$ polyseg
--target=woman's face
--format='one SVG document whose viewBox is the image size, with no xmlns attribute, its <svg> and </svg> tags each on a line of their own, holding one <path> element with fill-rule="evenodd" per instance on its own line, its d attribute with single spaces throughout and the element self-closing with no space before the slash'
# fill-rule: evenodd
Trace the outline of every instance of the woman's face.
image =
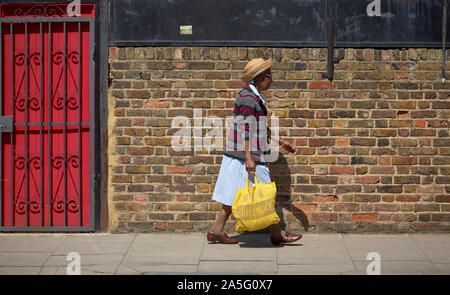
<svg viewBox="0 0 450 295">
<path fill-rule="evenodd" d="M 262 73 L 258 78 L 259 78 L 260 82 L 258 81 L 260 86 L 260 90 L 263 91 L 268 90 L 272 82 L 271 69 L 268 69 Z"/>
</svg>

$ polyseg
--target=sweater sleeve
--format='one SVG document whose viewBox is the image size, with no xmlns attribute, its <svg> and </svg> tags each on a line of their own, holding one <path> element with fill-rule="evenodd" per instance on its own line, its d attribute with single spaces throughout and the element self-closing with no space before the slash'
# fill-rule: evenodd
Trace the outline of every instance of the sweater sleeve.
<svg viewBox="0 0 450 295">
<path fill-rule="evenodd" d="M 241 136 L 245 141 L 249 141 L 255 133 L 257 127 L 256 112 L 257 114 L 255 103 L 253 99 L 249 98 L 245 99 L 241 99 L 236 102 L 234 108 L 234 119 L 237 126 L 237 130 Z"/>
</svg>

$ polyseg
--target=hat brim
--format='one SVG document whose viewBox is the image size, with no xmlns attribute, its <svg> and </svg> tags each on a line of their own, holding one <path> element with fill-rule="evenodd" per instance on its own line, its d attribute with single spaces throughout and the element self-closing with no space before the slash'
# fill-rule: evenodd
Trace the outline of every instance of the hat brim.
<svg viewBox="0 0 450 295">
<path fill-rule="evenodd" d="M 248 73 L 244 74 L 241 78 L 241 80 L 247 83 L 249 82 L 262 73 L 266 70 L 272 67 L 272 59 L 268 59 L 262 63 L 257 67 Z"/>
</svg>

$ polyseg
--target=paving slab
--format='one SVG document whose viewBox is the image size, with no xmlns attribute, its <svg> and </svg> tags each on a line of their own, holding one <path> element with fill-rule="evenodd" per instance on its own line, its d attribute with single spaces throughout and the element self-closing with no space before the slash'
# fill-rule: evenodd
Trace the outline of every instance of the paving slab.
<svg viewBox="0 0 450 295">
<path fill-rule="evenodd" d="M 450 233 L 412 233 L 407 235 L 410 237 L 416 239 L 438 239 L 450 241 Z"/>
<path fill-rule="evenodd" d="M 80 269 L 80 275 L 112 275 L 116 273 L 117 267 L 116 266 L 108 265 L 94 265 L 92 266 L 81 266 Z M 43 275 L 67 275 L 67 267 L 61 266 L 46 266 L 48 267 L 43 267 L 40 273 L 38 274 Z"/>
<path fill-rule="evenodd" d="M 438 273 L 438 274 L 445 275 L 450 275 L 450 263 L 433 263 L 434 267 L 437 269 Z"/>
<path fill-rule="evenodd" d="M 80 257 L 80 266 L 107 265 L 113 265 L 117 267 L 121 262 L 123 258 L 123 255 L 113 254 L 109 254 L 105 255 L 101 254 L 81 254 Z M 69 265 L 73 261 L 72 259 L 68 260 L 66 255 L 53 255 L 45 262 L 44 267 L 48 267 L 65 266 Z"/>
<path fill-rule="evenodd" d="M 305 233 L 307 234 L 303 234 L 301 239 L 297 242 L 314 241 L 341 241 L 344 239 L 343 238 L 342 234 L 332 234 L 328 233 L 320 234 L 313 234 Z"/>
<path fill-rule="evenodd" d="M 438 271 L 434 265 L 427 261 L 405 261 L 401 260 L 397 261 L 389 260 L 391 261 L 383 261 L 383 259 L 380 263 L 380 271 L 381 275 L 418 275 L 437 274 Z M 367 274 L 367 267 L 370 263 L 370 261 L 363 261 L 357 260 L 353 262 L 357 271 L 362 274 Z"/>
<path fill-rule="evenodd" d="M 427 259 L 433 263 L 450 263 L 450 236 L 440 236 L 442 237 L 434 236 L 428 237 L 414 237 L 413 240 L 418 246 L 427 258 Z"/>
<path fill-rule="evenodd" d="M 450 274 L 450 234 L 314 234 L 304 233 L 303 238 L 295 243 L 278 246 L 272 246 L 269 233 L 236 233 L 231 235 L 239 240 L 239 244 L 232 245 L 214 244 L 206 242 L 206 233 L 108 234 L 99 234 L 0 234 L 0 274 L 12 275 L 29 274 L 48 274 L 67 275 L 67 266 L 71 261 L 66 260 L 68 252 L 77 252 L 81 255 L 81 274 L 127 274 L 131 275 L 180 274 L 307 274 L 366 275 L 367 266 L 372 262 L 365 259 L 369 252 L 378 252 L 381 257 L 381 274 Z"/>
<path fill-rule="evenodd" d="M 267 233 L 242 233 L 240 234 L 230 235 L 230 237 L 237 239 L 240 244 L 233 244 L 229 245 L 210 242 L 206 242 L 206 236 L 204 237 L 205 243 L 201 256 L 201 261 L 215 261 L 219 260 L 224 261 L 249 261 L 253 260 L 260 261 L 276 261 L 276 247 L 273 246 L 270 241 L 270 235 Z"/>
<path fill-rule="evenodd" d="M 203 250 L 201 254 L 200 260 L 205 261 L 210 260 L 215 261 L 219 260 L 224 261 L 234 261 L 238 260 L 245 261 L 253 260 L 260 261 L 276 261 L 276 248 L 267 244 L 249 243 L 242 245 L 237 244 L 231 245 L 206 243 Z"/>
<path fill-rule="evenodd" d="M 351 260 L 344 245 L 343 241 L 307 241 L 306 239 L 300 244 L 287 244 L 277 249 L 277 260 L 279 264 L 351 264 Z"/>
<path fill-rule="evenodd" d="M 40 271 L 41 271 L 41 267 L 26 267 L 28 266 L 22 267 L 1 267 L 0 265 L 0 275 L 39 275 Z"/>
<path fill-rule="evenodd" d="M 2 234 L 0 237 L 0 252 L 51 252 L 58 248 L 61 244 L 65 237 L 66 236 L 60 235 L 54 235 L 46 234 L 42 235 L 30 234 Z"/>
<path fill-rule="evenodd" d="M 138 268 L 142 266 L 153 265 L 178 264 L 198 264 L 199 262 L 202 249 L 205 242 L 203 235 L 197 234 L 149 234 L 145 235 L 138 235 L 130 247 L 124 258 L 123 265 Z"/>
<path fill-rule="evenodd" d="M 50 252 L 10 252 L 6 253 L 0 253 L 0 267 L 19 267 L 17 266 L 26 267 L 41 267 L 50 256 Z"/>
<path fill-rule="evenodd" d="M 114 274 L 119 275 L 140 275 L 144 273 L 140 270 L 121 264 L 117 269 L 116 273 Z"/>
<path fill-rule="evenodd" d="M 221 261 L 201 261 L 198 268 L 198 272 L 202 273 L 215 274 L 252 274 L 256 275 L 263 274 L 277 274 L 277 266 L 276 261 L 241 261 L 243 260 L 235 261 Z"/>
<path fill-rule="evenodd" d="M 86 235 L 81 234 L 77 235 L 68 235 L 58 248 L 53 253 L 57 255 L 66 255 L 71 252 L 76 252 L 80 254 L 125 254 L 136 236 L 134 235 L 108 234 L 104 235 L 84 234 Z"/>
<path fill-rule="evenodd" d="M 295 275 L 339 275 L 351 273 L 355 273 L 356 270 L 353 264 L 295 264 L 291 265 L 287 264 L 279 264 L 278 267 L 278 274 Z"/>
<path fill-rule="evenodd" d="M 381 260 L 424 260 L 424 261 L 428 260 L 416 242 L 406 235 L 344 235 L 344 243 L 350 254 L 352 260 L 366 260 L 367 254 L 371 252 L 376 252 L 380 254 Z"/>
<path fill-rule="evenodd" d="M 198 264 L 172 265 L 167 264 L 163 265 L 149 265 L 134 267 L 132 268 L 122 264 L 119 267 L 116 274 L 121 275 L 132 275 L 155 274 L 170 274 L 176 273 L 183 274 L 192 273 L 196 273 L 198 268 Z"/>
</svg>

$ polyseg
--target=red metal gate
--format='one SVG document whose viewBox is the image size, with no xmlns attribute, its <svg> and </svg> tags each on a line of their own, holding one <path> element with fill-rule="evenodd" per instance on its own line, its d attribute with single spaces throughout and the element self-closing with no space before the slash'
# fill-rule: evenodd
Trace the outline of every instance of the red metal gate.
<svg viewBox="0 0 450 295">
<path fill-rule="evenodd" d="M 0 231 L 94 231 L 94 195 L 91 175 L 93 175 L 94 133 L 94 64 L 93 60 L 94 38 L 94 4 L 81 5 L 81 15 L 76 17 L 68 17 L 67 4 L 43 5 L 13 4 L 0 6 L 0 48 L 1 76 L 0 133 L 1 173 Z"/>
</svg>

